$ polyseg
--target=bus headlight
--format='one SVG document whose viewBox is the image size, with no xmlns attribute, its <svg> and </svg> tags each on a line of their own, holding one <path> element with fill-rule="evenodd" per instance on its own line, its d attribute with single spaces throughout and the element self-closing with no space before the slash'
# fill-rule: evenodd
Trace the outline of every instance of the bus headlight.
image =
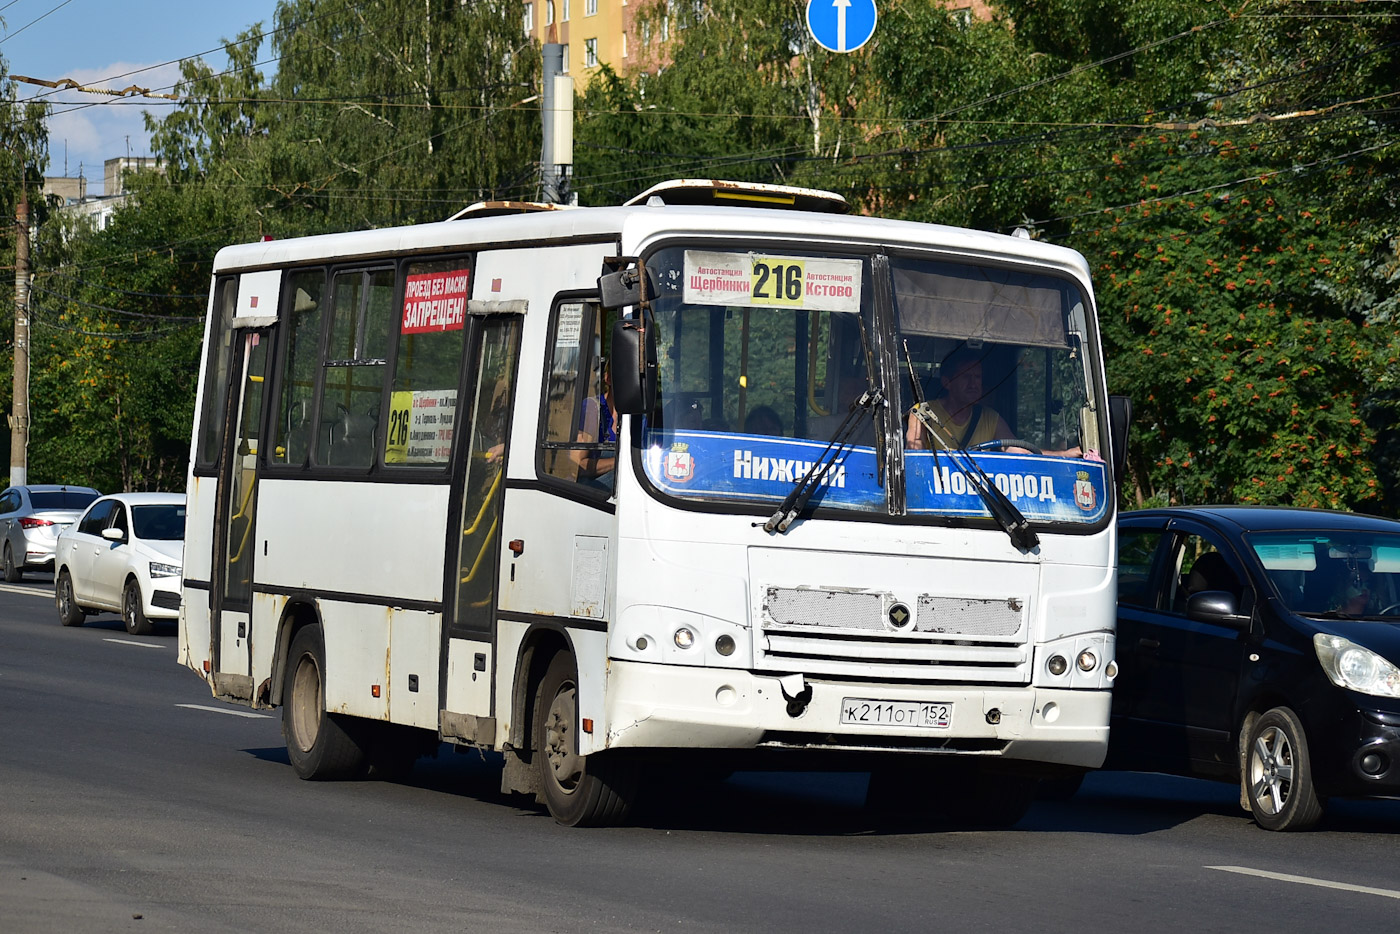
<svg viewBox="0 0 1400 934">
<path fill-rule="evenodd" d="M 1054 654 L 1047 661 L 1046 666 L 1051 675 L 1059 677 L 1064 674 L 1068 668 L 1068 663 L 1064 655 Z"/>
<path fill-rule="evenodd" d="M 722 634 L 715 639 L 715 650 L 719 655 L 727 657 L 732 655 L 736 648 L 736 643 L 732 636 L 728 634 Z"/>
<path fill-rule="evenodd" d="M 1092 672 L 1098 663 L 1097 657 L 1092 650 L 1086 649 L 1079 654 L 1077 659 L 1077 663 L 1080 670 L 1086 672 Z"/>
<path fill-rule="evenodd" d="M 696 635 L 694 631 L 687 627 L 679 627 L 674 634 L 674 641 L 677 647 L 683 649 L 689 649 L 694 646 L 696 639 Z"/>
</svg>

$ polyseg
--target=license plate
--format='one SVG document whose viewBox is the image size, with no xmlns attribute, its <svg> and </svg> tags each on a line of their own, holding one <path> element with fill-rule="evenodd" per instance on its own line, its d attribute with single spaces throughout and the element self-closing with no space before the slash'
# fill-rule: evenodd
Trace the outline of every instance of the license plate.
<svg viewBox="0 0 1400 934">
<path fill-rule="evenodd" d="M 953 703 L 893 701 L 853 698 L 843 698 L 840 723 L 845 724 L 885 727 L 914 727 L 930 729 L 949 729 L 953 710 Z"/>
</svg>

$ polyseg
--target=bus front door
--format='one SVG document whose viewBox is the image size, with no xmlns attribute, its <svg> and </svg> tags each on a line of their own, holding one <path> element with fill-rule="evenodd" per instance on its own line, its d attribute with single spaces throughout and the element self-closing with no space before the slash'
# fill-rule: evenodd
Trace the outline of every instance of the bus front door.
<svg viewBox="0 0 1400 934">
<path fill-rule="evenodd" d="M 267 330 L 248 330 L 236 343 L 235 357 L 230 369 L 232 385 L 228 394 L 227 430 L 219 474 L 220 495 L 215 519 L 212 594 L 212 663 L 215 695 L 244 701 L 252 699 L 250 620 L 255 549 L 254 521 L 257 489 L 259 444 L 271 333 Z"/>
<path fill-rule="evenodd" d="M 449 527 L 449 559 L 444 706 L 440 726 L 445 737 L 487 744 L 495 739 L 491 692 L 501 546 L 500 531 L 506 479 L 505 471 L 519 352 L 521 319 L 517 314 L 476 317 L 474 361 L 469 371 L 467 394 L 470 404 L 469 443 L 460 477 L 458 517 Z"/>
</svg>

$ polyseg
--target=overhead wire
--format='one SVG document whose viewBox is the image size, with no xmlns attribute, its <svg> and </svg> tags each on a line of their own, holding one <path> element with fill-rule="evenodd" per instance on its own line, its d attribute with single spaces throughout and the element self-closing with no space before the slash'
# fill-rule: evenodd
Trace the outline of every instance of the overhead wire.
<svg viewBox="0 0 1400 934">
<path fill-rule="evenodd" d="M 40 16 L 13 32 L 8 33 L 0 39 L 0 45 L 25 31 L 58 10 L 72 2 L 72 0 L 63 0 Z"/>
</svg>

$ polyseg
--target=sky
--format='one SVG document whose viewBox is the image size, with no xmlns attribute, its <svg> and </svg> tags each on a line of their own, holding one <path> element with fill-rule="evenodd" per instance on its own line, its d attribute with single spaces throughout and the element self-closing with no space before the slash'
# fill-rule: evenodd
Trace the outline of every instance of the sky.
<svg viewBox="0 0 1400 934">
<path fill-rule="evenodd" d="M 164 93 L 179 79 L 178 59 L 218 50 L 203 57 L 218 70 L 227 64 L 221 44 L 260 20 L 270 30 L 278 0 L 0 0 L 0 49 L 9 73 L 53 81 L 68 78 L 87 86 L 120 89 L 135 85 Z M 49 125 L 49 176 L 83 174 L 88 180 L 88 194 L 102 194 L 104 160 L 115 157 L 151 155 L 142 115 L 146 110 L 159 117 L 172 105 L 65 90 L 60 92 L 25 83 L 15 84 L 19 99 L 42 94 L 53 104 Z M 264 39 L 262 58 L 271 58 L 270 43 Z M 261 66 L 265 76 L 275 72 L 275 62 Z"/>
</svg>

